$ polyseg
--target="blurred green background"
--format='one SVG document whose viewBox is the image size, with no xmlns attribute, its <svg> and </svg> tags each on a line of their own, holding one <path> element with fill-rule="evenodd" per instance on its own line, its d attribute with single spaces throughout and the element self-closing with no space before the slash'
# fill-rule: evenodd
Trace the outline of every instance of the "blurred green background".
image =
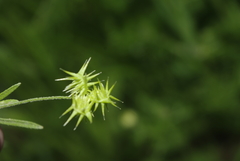
<svg viewBox="0 0 240 161">
<path fill-rule="evenodd" d="M 62 126 L 68 117 L 58 118 L 71 104 L 70 100 L 39 102 L 1 110 L 0 117 L 29 120 L 44 125 L 44 130 L 32 130 L 6 126 L 2 126 L 5 136 L 5 146 L 0 155 L 0 161 L 74 161 L 78 160 L 89 161 L 95 160 L 102 161 L 240 161 L 240 18 L 240 3 L 236 0 L 134 0 L 121 0 L 117 1 L 109 0 L 38 0 L 34 1 L 22 0 L 0 0 L 0 59 L 1 91 L 18 82 L 23 84 L 9 98 L 23 99 L 42 96 L 65 95 L 62 90 L 69 82 L 55 82 L 55 78 L 61 78 L 66 76 L 59 68 L 74 72 L 78 71 L 86 59 L 92 57 L 87 72 L 94 70 L 102 73 L 99 78 L 106 80 L 109 76 L 111 85 L 117 81 L 113 95 L 125 102 L 117 104 L 123 109 L 121 111 L 110 105 L 104 122 L 100 110 L 96 112 L 92 125 L 85 119 L 80 125 L 77 130 L 73 131 L 77 119 L 70 122 L 67 127 Z"/>
</svg>

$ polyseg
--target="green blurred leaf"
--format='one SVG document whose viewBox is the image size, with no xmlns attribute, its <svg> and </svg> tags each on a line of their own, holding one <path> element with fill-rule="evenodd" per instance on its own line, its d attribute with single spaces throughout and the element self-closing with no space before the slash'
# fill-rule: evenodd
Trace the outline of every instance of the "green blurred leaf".
<svg viewBox="0 0 240 161">
<path fill-rule="evenodd" d="M 4 104 L 9 104 L 19 102 L 18 100 L 14 99 L 8 99 L 6 100 L 0 101 L 0 106 L 4 106 Z"/>
<path fill-rule="evenodd" d="M 0 124 L 12 126 L 22 127 L 23 128 L 38 129 L 43 129 L 43 126 L 40 125 L 32 122 L 28 121 L 13 119 L 7 118 L 9 119 L 4 118 L 0 118 Z"/>
<path fill-rule="evenodd" d="M 0 94 L 0 100 L 4 99 L 6 97 L 19 87 L 21 84 L 22 83 L 18 83 L 10 87 L 1 93 Z"/>
</svg>

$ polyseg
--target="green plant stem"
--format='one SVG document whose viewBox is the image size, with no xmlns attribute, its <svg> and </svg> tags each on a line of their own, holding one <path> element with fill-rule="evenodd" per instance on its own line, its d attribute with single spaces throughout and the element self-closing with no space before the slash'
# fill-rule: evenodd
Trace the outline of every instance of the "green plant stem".
<svg viewBox="0 0 240 161">
<path fill-rule="evenodd" d="M 41 101 L 55 100 L 66 99 L 72 99 L 71 97 L 65 96 L 50 96 L 48 97 L 42 97 L 32 98 L 28 99 L 15 102 L 6 104 L 0 105 L 0 109 L 6 108 L 18 105 L 29 103 Z"/>
</svg>

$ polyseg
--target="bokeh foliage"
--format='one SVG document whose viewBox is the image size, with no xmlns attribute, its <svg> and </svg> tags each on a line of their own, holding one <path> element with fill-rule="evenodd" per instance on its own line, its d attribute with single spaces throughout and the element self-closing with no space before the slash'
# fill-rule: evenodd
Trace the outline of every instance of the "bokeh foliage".
<svg viewBox="0 0 240 161">
<path fill-rule="evenodd" d="M 104 0 L 97 1 L 71 0 L 40 0 L 34 1 L 20 0 L 0 0 L 0 59 L 1 91 L 18 82 L 22 82 L 21 87 L 10 97 L 22 100 L 31 97 L 58 95 L 64 95 L 61 90 L 67 85 L 63 82 L 55 82 L 54 79 L 66 76 L 58 68 L 62 68 L 70 71 L 77 72 L 87 58 L 92 57 L 88 71 L 97 70 L 103 72 L 102 79 L 110 78 L 110 84 L 117 80 L 114 95 L 125 102 L 119 105 L 122 110 L 109 106 L 109 110 L 106 114 L 106 121 L 103 121 L 100 113 L 95 115 L 93 123 L 83 122 L 76 132 L 72 130 L 76 122 L 72 121 L 67 127 L 61 127 L 66 118 L 57 119 L 68 106 L 72 103 L 67 100 L 36 103 L 15 107 L 1 111 L 1 116 L 34 121 L 45 126 L 44 130 L 38 131 L 2 126 L 5 136 L 5 147 L 0 156 L 0 160 L 48 161 L 57 160 L 65 161 L 82 160 L 88 161 L 93 160 L 104 161 L 108 160 L 131 161 L 135 160 L 154 161 L 219 161 L 238 161 L 240 157 L 240 149 L 239 145 L 240 135 L 240 79 L 240 3 L 236 0 L 177 0 L 122 0 L 118 1 Z"/>
</svg>

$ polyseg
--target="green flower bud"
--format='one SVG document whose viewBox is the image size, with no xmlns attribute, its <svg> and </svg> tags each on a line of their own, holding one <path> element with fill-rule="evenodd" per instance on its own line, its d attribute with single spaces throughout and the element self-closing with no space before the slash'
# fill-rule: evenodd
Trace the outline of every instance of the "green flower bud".
<svg viewBox="0 0 240 161">
<path fill-rule="evenodd" d="M 75 73 L 67 71 L 62 69 L 64 72 L 70 75 L 70 77 L 63 78 L 59 79 L 56 79 L 56 81 L 68 80 L 72 81 L 63 91 L 67 93 L 71 93 L 70 96 L 75 95 L 84 95 L 88 93 L 89 91 L 89 87 L 90 87 L 96 84 L 98 82 L 88 82 L 92 79 L 100 74 L 101 73 L 99 73 L 92 75 L 95 71 L 90 72 L 92 73 L 86 74 L 85 73 L 85 72 L 91 58 L 89 58 L 84 64 L 81 69 L 80 69 L 78 73 Z"/>
<path fill-rule="evenodd" d="M 115 83 L 109 90 L 108 87 L 108 81 L 107 79 L 106 86 L 105 88 L 103 84 L 103 82 L 102 84 L 99 80 L 98 83 L 99 87 L 94 86 L 94 88 L 91 99 L 92 99 L 93 102 L 95 102 L 95 107 L 94 111 L 96 110 L 99 104 L 101 104 L 102 112 L 104 118 L 105 120 L 105 111 L 104 113 L 105 108 L 105 104 L 110 104 L 114 106 L 119 108 L 120 109 L 113 100 L 120 101 L 120 100 L 111 95 L 111 91 L 112 91 L 115 85 Z"/>
<path fill-rule="evenodd" d="M 93 115 L 91 109 L 93 105 L 93 101 L 92 103 L 88 96 L 81 96 L 77 95 L 77 96 L 72 97 L 72 105 L 63 113 L 61 117 L 66 114 L 72 111 L 71 115 L 70 116 L 66 122 L 64 124 L 65 127 L 75 116 L 79 115 L 79 117 L 76 125 L 74 129 L 75 130 L 80 123 L 81 121 L 84 117 L 85 115 L 89 120 L 91 124 L 92 122 L 92 117 Z"/>
<path fill-rule="evenodd" d="M 112 100 L 120 101 L 120 100 L 112 96 L 111 93 L 115 85 L 115 83 L 109 90 L 108 85 L 108 80 L 106 83 L 106 87 L 99 81 L 100 80 L 93 82 L 90 81 L 101 73 L 94 74 L 93 75 L 94 71 L 88 74 L 85 74 L 85 72 L 90 60 L 90 57 L 83 65 L 81 69 L 80 69 L 78 73 L 75 73 L 63 70 L 66 73 L 70 75 L 70 77 L 62 78 L 61 79 L 57 79 L 57 81 L 68 80 L 72 81 L 64 90 L 64 92 L 69 93 L 70 93 L 70 97 L 72 98 L 72 104 L 62 115 L 62 116 L 70 112 L 72 112 L 70 116 L 66 122 L 65 122 L 64 126 L 68 124 L 75 116 L 79 116 L 77 123 L 74 129 L 76 129 L 79 124 L 84 117 L 87 117 L 90 122 L 92 123 L 93 112 L 95 112 L 99 105 L 100 103 L 102 111 L 102 113 L 105 120 L 105 104 L 110 104 L 116 107 L 117 107 L 115 102 Z M 94 107 L 93 111 L 92 107 Z"/>
</svg>

